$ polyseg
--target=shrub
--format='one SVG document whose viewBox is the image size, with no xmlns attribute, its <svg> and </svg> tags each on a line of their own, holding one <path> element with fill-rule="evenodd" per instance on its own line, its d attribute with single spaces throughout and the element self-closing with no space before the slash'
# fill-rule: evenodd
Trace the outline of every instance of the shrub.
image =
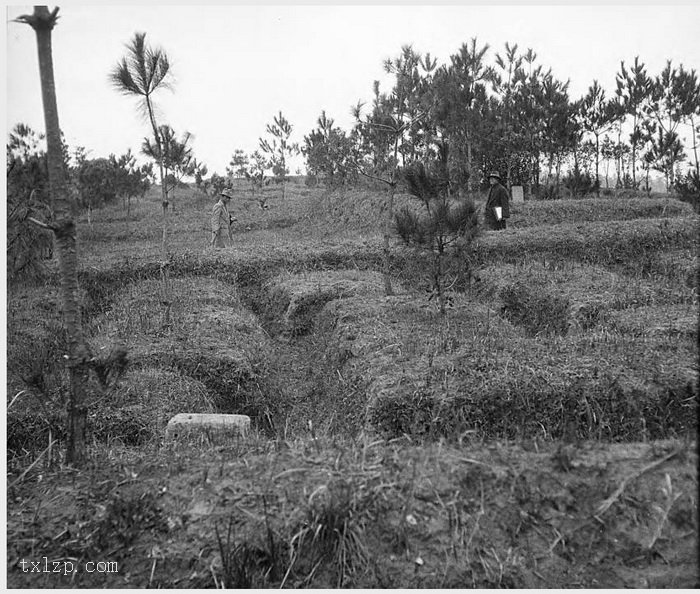
<svg viewBox="0 0 700 594">
<path fill-rule="evenodd" d="M 685 177 L 679 177 L 674 184 L 674 188 L 679 194 L 682 201 L 690 203 L 692 205 L 696 212 L 700 212 L 700 175 L 697 171 L 689 170 Z"/>
<path fill-rule="evenodd" d="M 561 224 L 549 227 L 545 233 L 520 233 L 507 236 L 492 234 L 475 244 L 474 252 L 477 263 L 521 262 L 525 256 L 530 259 L 546 258 L 548 262 L 576 261 L 586 264 L 606 266 L 622 266 L 632 271 L 636 270 L 646 255 L 674 250 L 698 250 L 697 220 L 689 217 L 677 217 L 666 219 L 648 219 L 593 222 L 585 225 L 585 231 L 576 223 Z"/>
<path fill-rule="evenodd" d="M 233 532 L 234 522 L 233 515 L 229 516 L 228 526 L 225 541 L 219 531 L 219 526 L 215 524 L 215 532 L 222 566 L 221 587 L 226 588 L 244 589 L 270 587 L 270 581 L 278 581 L 283 570 L 282 562 L 286 557 L 285 544 L 276 537 L 269 524 L 269 519 L 266 513 L 266 535 L 260 535 L 261 545 L 242 539 L 236 543 Z"/>
<path fill-rule="evenodd" d="M 9 460 L 26 454 L 33 458 L 49 444 L 49 437 L 59 443 L 65 439 L 67 422 L 65 411 L 53 407 L 47 409 L 47 413 L 38 413 L 36 409 L 32 410 L 12 410 L 7 413 L 7 455 Z"/>
<path fill-rule="evenodd" d="M 386 437 L 391 438 L 407 435 L 424 438 L 434 437 L 436 433 L 442 433 L 446 429 L 444 421 L 440 424 L 437 410 L 439 406 L 436 396 L 422 390 L 418 390 L 407 396 L 403 394 L 395 394 L 379 397 L 369 412 L 369 422 Z M 454 435 L 458 432 L 456 427 L 451 426 L 448 432 Z"/>
<path fill-rule="evenodd" d="M 537 198 L 543 200 L 551 201 L 552 200 L 557 200 L 561 199 L 561 194 L 559 186 L 554 184 L 547 184 L 540 187 Z"/>
<path fill-rule="evenodd" d="M 53 257 L 53 237 L 51 232 L 32 223 L 29 219 L 33 218 L 43 222 L 49 222 L 51 211 L 48 201 L 48 176 L 45 154 L 20 157 L 9 154 L 7 165 L 7 231 L 6 256 L 8 279 L 13 280 L 20 276 L 39 276 L 45 269 L 42 260 Z"/>
<path fill-rule="evenodd" d="M 585 303 L 576 311 L 575 320 L 583 330 L 587 330 L 596 326 L 600 322 L 606 307 L 601 303 L 590 302 L 592 303 Z"/>
<path fill-rule="evenodd" d="M 464 254 L 478 233 L 478 219 L 474 202 L 467 200 L 456 205 L 451 204 L 447 192 L 447 181 L 436 166 L 433 171 L 429 171 L 420 163 L 405 170 L 404 177 L 409 193 L 421 203 L 427 214 L 420 216 L 408 207 L 401 209 L 395 216 L 395 230 L 406 246 L 413 246 L 431 253 L 432 257 L 429 272 L 431 279 L 431 290 L 437 297 L 441 314 L 445 315 L 447 299 L 445 293 L 448 286 L 447 277 L 450 271 L 446 267 L 450 253 L 457 251 Z M 457 271 L 457 281 L 465 272 L 463 268 Z M 468 258 L 462 257 L 462 263 L 468 262 Z"/>
<path fill-rule="evenodd" d="M 163 532 L 167 530 L 166 520 L 154 494 L 150 492 L 130 495 L 124 495 L 118 492 L 109 501 L 102 516 L 97 523 L 97 528 L 93 536 L 94 544 L 102 550 L 106 550 L 117 544 L 117 549 L 129 546 L 146 531 L 153 532 Z"/>
<path fill-rule="evenodd" d="M 508 386 L 486 392 L 462 392 L 446 397 L 425 390 L 418 390 L 409 395 L 396 393 L 378 398 L 369 412 L 369 421 L 387 440 L 406 435 L 424 440 L 455 439 L 469 431 L 484 439 L 514 439 L 539 435 L 549 439 L 591 439 L 617 441 L 638 441 L 648 439 L 661 439 L 696 433 L 697 420 L 692 412 L 697 405 L 697 390 L 691 385 L 670 387 L 657 391 L 647 391 L 623 386 L 614 378 L 607 377 L 598 385 L 587 380 L 575 380 L 563 386 L 543 386 L 528 393 L 519 392 Z"/>
<path fill-rule="evenodd" d="M 116 164 L 109 159 L 101 158 L 84 161 L 80 166 L 77 172 L 77 181 L 81 204 L 89 209 L 101 206 L 102 204 L 111 202 L 117 197 L 116 189 L 117 171 Z"/>
<path fill-rule="evenodd" d="M 503 302 L 501 311 L 512 323 L 524 327 L 530 335 L 547 334 L 553 333 L 563 335 L 567 333 L 568 327 L 568 321 L 569 299 L 544 293 L 536 293 L 523 283 L 519 282 L 501 289 L 500 296 Z"/>
<path fill-rule="evenodd" d="M 570 190 L 574 196 L 581 196 L 590 193 L 595 192 L 599 185 L 599 182 L 593 180 L 592 176 L 587 172 L 582 172 L 577 164 L 572 171 L 568 172 L 562 181 L 564 186 Z"/>
</svg>

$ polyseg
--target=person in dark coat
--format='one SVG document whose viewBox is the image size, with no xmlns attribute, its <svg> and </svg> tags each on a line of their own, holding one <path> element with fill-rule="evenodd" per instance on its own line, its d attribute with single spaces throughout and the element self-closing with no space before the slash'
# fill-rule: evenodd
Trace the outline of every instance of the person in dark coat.
<svg viewBox="0 0 700 594">
<path fill-rule="evenodd" d="M 485 220 L 489 227 L 495 230 L 506 230 L 506 221 L 509 217 L 509 196 L 505 187 L 500 183 L 501 179 L 498 172 L 491 172 L 489 176 L 490 189 L 486 203 L 485 210 Z"/>
</svg>

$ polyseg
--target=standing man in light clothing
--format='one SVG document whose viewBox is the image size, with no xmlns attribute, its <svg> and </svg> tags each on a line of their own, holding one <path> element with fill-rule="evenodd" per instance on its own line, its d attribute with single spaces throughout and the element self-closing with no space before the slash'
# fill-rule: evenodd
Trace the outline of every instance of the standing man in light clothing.
<svg viewBox="0 0 700 594">
<path fill-rule="evenodd" d="M 220 248 L 226 247 L 226 237 L 232 241 L 231 230 L 231 223 L 237 219 L 231 216 L 228 210 L 228 205 L 232 196 L 230 189 L 225 189 L 220 193 L 220 198 L 213 208 L 212 215 L 212 238 L 211 243 L 213 247 Z"/>
</svg>

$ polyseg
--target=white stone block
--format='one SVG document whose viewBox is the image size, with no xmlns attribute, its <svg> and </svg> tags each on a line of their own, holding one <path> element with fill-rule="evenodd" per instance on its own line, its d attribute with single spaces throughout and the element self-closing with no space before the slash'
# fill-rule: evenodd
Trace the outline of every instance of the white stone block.
<svg viewBox="0 0 700 594">
<path fill-rule="evenodd" d="M 166 428 L 165 437 L 165 442 L 184 439 L 199 438 L 208 439 L 219 442 L 246 436 L 250 426 L 250 417 L 246 415 L 234 414 L 190 413 L 179 413 L 170 419 Z"/>
<path fill-rule="evenodd" d="M 524 195 L 523 186 L 512 186 L 511 189 L 512 203 L 524 203 Z"/>
</svg>

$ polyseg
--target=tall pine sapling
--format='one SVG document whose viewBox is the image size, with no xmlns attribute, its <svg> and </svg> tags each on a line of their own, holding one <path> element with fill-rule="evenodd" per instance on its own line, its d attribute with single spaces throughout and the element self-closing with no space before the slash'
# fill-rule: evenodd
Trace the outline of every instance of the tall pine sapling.
<svg viewBox="0 0 700 594">
<path fill-rule="evenodd" d="M 265 153 L 269 155 L 271 168 L 276 182 L 282 184 L 282 197 L 284 200 L 285 194 L 286 177 L 289 173 L 288 160 L 292 157 L 298 155 L 300 151 L 298 144 L 290 142 L 290 138 L 293 128 L 289 122 L 280 111 L 274 118 L 273 124 L 268 124 L 266 129 L 271 138 L 267 139 L 260 138 L 259 143 L 261 150 Z"/>
<path fill-rule="evenodd" d="M 169 201 L 165 179 L 165 165 L 162 159 L 164 152 L 161 146 L 160 130 L 156 120 L 156 110 L 153 101 L 153 96 L 158 89 L 171 87 L 171 73 L 169 56 L 161 49 L 148 46 L 145 40 L 146 34 L 137 32 L 127 47 L 127 55 L 121 59 L 109 74 L 109 78 L 115 89 L 125 95 L 133 96 L 139 99 L 139 112 L 146 116 L 151 126 L 156 147 L 157 161 L 162 197 L 162 256 L 164 263 L 167 258 L 167 241 L 168 223 L 167 216 Z"/>
<path fill-rule="evenodd" d="M 49 199 L 48 163 L 45 151 L 40 148 L 40 142 L 43 137 L 24 124 L 18 124 L 12 129 L 6 149 L 6 167 L 7 211 L 6 228 L 7 235 L 6 252 L 7 274 L 8 281 L 22 274 L 37 275 L 47 270 L 42 261 L 53 252 L 53 240 L 51 232 L 32 223 L 31 218 L 48 220 L 52 215 Z"/>
<path fill-rule="evenodd" d="M 46 129 L 49 200 L 53 210 L 53 218 L 48 223 L 34 220 L 40 227 L 53 232 L 57 248 L 62 314 L 68 342 L 68 353 L 64 355 L 69 380 L 66 457 L 66 462 L 78 466 L 85 462 L 87 455 L 87 431 L 89 386 L 88 382 L 91 369 L 99 372 L 98 376 L 106 381 L 110 371 L 114 369 L 113 378 L 123 371 L 126 365 L 126 352 L 121 348 L 113 349 L 108 361 L 102 361 L 92 356 L 84 335 L 79 297 L 77 233 L 72 201 L 66 178 L 65 153 L 61 140 L 52 54 L 52 32 L 57 20 L 58 6 L 50 13 L 47 6 L 35 6 L 32 14 L 19 16 L 15 21 L 31 25 L 36 35 L 42 103 Z"/>
<path fill-rule="evenodd" d="M 189 143 L 192 138 L 192 134 L 188 132 L 183 133 L 182 140 L 177 139 L 175 131 L 171 126 L 165 124 L 158 127 L 158 137 L 145 138 L 142 147 L 142 153 L 157 162 L 162 163 L 164 174 L 163 181 L 167 195 L 172 198 L 176 189 L 184 176 L 195 176 L 195 164 L 192 149 Z"/>
<path fill-rule="evenodd" d="M 306 158 L 307 174 L 315 178 L 320 177 L 328 188 L 340 187 L 344 185 L 353 172 L 352 163 L 357 160 L 352 139 L 339 127 L 334 126 L 334 120 L 326 116 L 323 110 L 317 121 L 318 128 L 311 131 L 304 139 L 304 145 L 302 152 Z"/>
<path fill-rule="evenodd" d="M 248 176 L 249 162 L 249 156 L 241 149 L 235 149 L 229 164 L 226 169 L 227 177 L 231 180 L 245 178 Z"/>
<path fill-rule="evenodd" d="M 254 196 L 256 188 L 259 189 L 262 197 L 263 189 L 267 181 L 266 172 L 271 166 L 270 161 L 262 154 L 256 150 L 251 154 L 249 166 L 245 173 L 246 177 L 251 185 L 251 192 Z"/>
<path fill-rule="evenodd" d="M 352 110 L 356 123 L 353 132 L 358 142 L 358 150 L 360 158 L 353 158 L 351 162 L 358 174 L 386 185 L 387 189 L 386 214 L 383 236 L 383 275 L 386 296 L 394 295 L 390 274 L 390 239 L 394 217 L 394 202 L 397 185 L 399 181 L 400 163 L 405 162 L 405 153 L 414 154 L 406 145 L 410 144 L 409 133 L 420 128 L 421 122 L 429 116 L 429 108 L 420 111 L 410 98 L 417 88 L 415 77 L 419 64 L 429 62 L 429 57 L 425 60 L 409 46 L 403 46 L 401 55 L 394 59 L 387 59 L 384 64 L 385 72 L 395 75 L 395 84 L 390 94 L 380 93 L 378 80 L 374 81 L 374 99 L 371 112 L 363 117 L 361 113 L 363 105 L 360 101 Z M 434 66 L 430 62 L 430 70 Z"/>
<path fill-rule="evenodd" d="M 407 168 L 404 172 L 403 176 L 407 191 L 422 204 L 422 215 L 409 207 L 402 208 L 395 216 L 395 231 L 406 245 L 432 253 L 432 264 L 429 272 L 431 281 L 431 297 L 437 297 L 441 315 L 446 315 L 447 292 L 464 273 L 469 273 L 467 251 L 478 232 L 478 219 L 475 205 L 471 200 L 456 202 L 448 197 L 448 177 L 436 167 L 428 171 L 421 162 Z"/>
</svg>

